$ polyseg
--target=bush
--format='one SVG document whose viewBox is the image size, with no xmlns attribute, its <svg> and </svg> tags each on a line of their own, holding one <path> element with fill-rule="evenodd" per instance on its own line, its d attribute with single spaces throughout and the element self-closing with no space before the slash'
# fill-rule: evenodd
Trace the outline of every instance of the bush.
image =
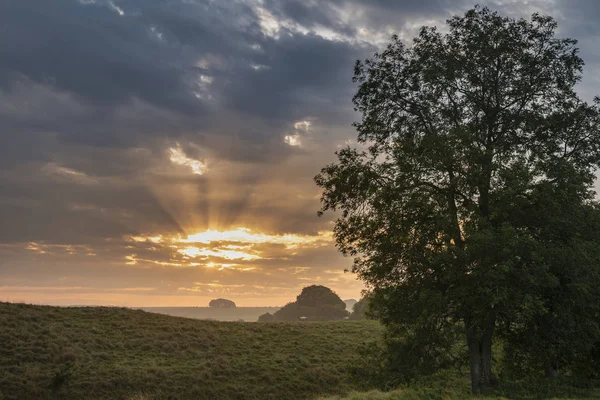
<svg viewBox="0 0 600 400">
<path fill-rule="evenodd" d="M 209 307 L 214 308 L 236 308 L 236 304 L 232 301 L 227 299 L 219 298 L 218 299 L 214 299 L 209 302 Z"/>
<path fill-rule="evenodd" d="M 296 302 L 299 306 L 306 307 L 312 307 L 331 306 L 345 310 L 346 305 L 337 294 L 327 287 L 319 285 L 314 285 L 303 288 L 301 293 L 297 297 Z"/>
<path fill-rule="evenodd" d="M 370 304 L 370 300 L 369 293 L 362 298 L 355 304 L 354 303 L 352 314 L 350 315 L 350 319 L 354 320 L 373 319 L 377 319 L 373 314 L 373 310 L 371 310 Z"/>
<path fill-rule="evenodd" d="M 318 285 L 312 285 L 303 289 L 295 302 L 290 302 L 272 315 L 273 319 L 265 314 L 259 318 L 259 321 L 265 322 L 270 320 L 279 321 L 295 321 L 304 316 L 308 321 L 323 321 L 340 320 L 350 315 L 346 309 L 346 304 L 330 289 L 326 287 Z"/>
<path fill-rule="evenodd" d="M 273 315 L 273 314 L 267 312 L 267 313 L 260 315 L 258 319 L 258 322 L 271 322 L 275 320 L 275 318 Z"/>
</svg>

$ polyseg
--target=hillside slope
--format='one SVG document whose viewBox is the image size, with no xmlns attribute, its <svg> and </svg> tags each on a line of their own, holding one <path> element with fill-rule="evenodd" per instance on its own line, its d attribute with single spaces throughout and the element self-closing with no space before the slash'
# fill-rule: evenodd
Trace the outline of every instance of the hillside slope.
<svg viewBox="0 0 600 400">
<path fill-rule="evenodd" d="M 143 311 L 104 307 L 80 307 L 66 308 L 0 303 L 0 399 L 221 399 L 300 399 L 329 394 L 340 394 L 359 389 L 359 383 L 350 379 L 349 372 L 358 357 L 357 347 L 366 341 L 377 340 L 382 332 L 381 325 L 372 321 L 349 321 L 329 323 L 250 323 L 202 321 L 149 313 Z"/>
</svg>

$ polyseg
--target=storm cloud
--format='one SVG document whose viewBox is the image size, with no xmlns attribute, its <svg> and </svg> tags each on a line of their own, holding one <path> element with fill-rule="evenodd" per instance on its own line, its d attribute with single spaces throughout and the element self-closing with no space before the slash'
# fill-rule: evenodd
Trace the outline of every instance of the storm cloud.
<svg viewBox="0 0 600 400">
<path fill-rule="evenodd" d="M 335 151 L 356 138 L 351 123 L 358 118 L 350 103 L 356 88 L 351 79 L 355 60 L 365 58 L 382 48 L 394 32 L 408 42 L 422 25 L 440 25 L 454 13 L 461 13 L 474 4 L 461 0 L 379 1 L 353 0 L 254 0 L 221 2 L 210 0 L 4 0 L 0 5 L 0 290 L 7 298 L 34 302 L 146 305 L 196 304 L 215 294 L 227 294 L 239 304 L 280 304 L 294 297 L 303 285 L 317 282 L 329 285 L 345 297 L 358 297 L 362 285 L 343 271 L 351 262 L 338 255 L 330 237 L 331 219 L 317 217 L 319 192 L 311 180 L 321 167 L 333 160 Z M 542 0 L 534 1 L 498 0 L 481 2 L 509 15 L 526 17 L 537 11 L 554 15 L 560 23 L 560 33 L 578 39 L 586 65 L 581 92 L 588 99 L 600 92 L 597 70 L 600 60 L 596 44 L 600 6 L 593 0 Z M 251 244 L 219 242 L 194 244 L 187 254 L 178 251 L 177 239 L 209 230 L 229 232 L 240 227 L 274 241 Z M 302 238 L 308 244 L 289 249 L 277 241 L 282 234 Z M 257 257 L 236 258 L 243 248 Z"/>
</svg>

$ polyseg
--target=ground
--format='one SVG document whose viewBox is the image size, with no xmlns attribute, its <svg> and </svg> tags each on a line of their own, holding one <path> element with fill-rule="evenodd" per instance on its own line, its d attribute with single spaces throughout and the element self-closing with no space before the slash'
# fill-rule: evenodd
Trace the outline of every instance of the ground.
<svg viewBox="0 0 600 400">
<path fill-rule="evenodd" d="M 0 303 L 0 400 L 19 399 L 112 399 L 140 400 L 183 399 L 248 399 L 407 400 L 462 400 L 470 398 L 468 376 L 454 371 L 444 371 L 415 383 L 410 387 L 386 393 L 374 391 L 352 373 L 360 363 L 359 347 L 382 338 L 383 328 L 375 321 L 306 322 L 274 323 L 204 321 L 150 313 L 139 310 L 104 307 L 72 307 L 66 308 Z M 600 392 L 567 388 L 532 388 L 525 385 L 517 397 L 501 391 L 485 400 L 546 398 L 587 400 L 600 398 Z"/>
<path fill-rule="evenodd" d="M 162 315 L 136 310 L 102 307 L 74 307 L 66 308 L 0 303 L 0 399 L 232 399 L 304 399 L 362 389 L 360 382 L 352 379 L 349 372 L 358 359 L 357 347 L 366 341 L 378 340 L 382 331 L 381 325 L 372 321 L 349 321 L 325 323 L 256 323 L 204 321 Z"/>
</svg>

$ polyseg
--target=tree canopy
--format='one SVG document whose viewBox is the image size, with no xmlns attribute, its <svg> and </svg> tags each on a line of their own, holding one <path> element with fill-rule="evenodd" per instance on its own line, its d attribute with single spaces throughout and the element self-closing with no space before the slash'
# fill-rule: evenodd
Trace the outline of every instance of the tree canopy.
<svg viewBox="0 0 600 400">
<path fill-rule="evenodd" d="M 557 23 L 550 17 L 535 14 L 528 20 L 505 17 L 486 8 L 477 7 L 447 21 L 447 34 L 424 26 L 409 47 L 396 36 L 384 51 L 356 64 L 354 80 L 359 86 L 352 102 L 363 118 L 355 123 L 361 148 L 345 148 L 337 152 L 338 162 L 325 167 L 314 180 L 323 189 L 321 214 L 328 210 L 339 211 L 334 230 L 338 248 L 344 254 L 354 257 L 353 271 L 372 289 L 372 306 L 387 326 L 417 335 L 423 346 L 446 343 L 458 325 L 467 341 L 473 390 L 477 393 L 494 382 L 491 348 L 495 333 L 502 333 L 517 350 L 545 326 L 567 321 L 570 327 L 550 329 L 544 343 L 553 347 L 544 361 L 556 365 L 566 361 L 565 348 L 574 337 L 565 330 L 583 328 L 590 339 L 598 337 L 598 313 L 595 306 L 583 306 L 583 302 L 600 299 L 594 285 L 598 286 L 598 209 L 592 189 L 595 171 L 600 162 L 599 101 L 588 104 L 573 89 L 581 78 L 583 64 L 574 40 L 555 37 Z"/>
<path fill-rule="evenodd" d="M 356 320 L 361 320 L 366 319 L 373 318 L 370 312 L 369 307 L 370 300 L 369 295 L 365 295 L 357 302 L 353 305 L 352 312 L 349 319 Z"/>
<path fill-rule="evenodd" d="M 347 300 L 343 300 L 346 305 L 346 309 L 349 310 L 353 310 L 354 306 L 358 301 L 355 299 L 345 299 Z"/>
<path fill-rule="evenodd" d="M 312 285 L 302 289 L 301 293 L 297 296 L 296 303 L 298 306 L 307 307 L 312 307 L 329 306 L 345 310 L 346 305 L 340 297 L 329 288 L 321 285 Z"/>
<path fill-rule="evenodd" d="M 209 307 L 216 308 L 236 308 L 236 304 L 232 301 L 227 299 L 221 298 L 217 298 L 219 299 L 214 299 L 209 302 Z"/>
<path fill-rule="evenodd" d="M 317 321 L 339 320 L 350 315 L 346 309 L 346 305 L 337 294 L 336 294 L 329 288 L 319 285 L 312 285 L 302 289 L 295 302 L 291 302 L 287 304 L 279 310 L 272 314 L 267 313 L 259 317 L 259 321 L 263 322 L 270 321 L 296 321 L 301 317 L 305 317 L 309 320 Z"/>
</svg>

